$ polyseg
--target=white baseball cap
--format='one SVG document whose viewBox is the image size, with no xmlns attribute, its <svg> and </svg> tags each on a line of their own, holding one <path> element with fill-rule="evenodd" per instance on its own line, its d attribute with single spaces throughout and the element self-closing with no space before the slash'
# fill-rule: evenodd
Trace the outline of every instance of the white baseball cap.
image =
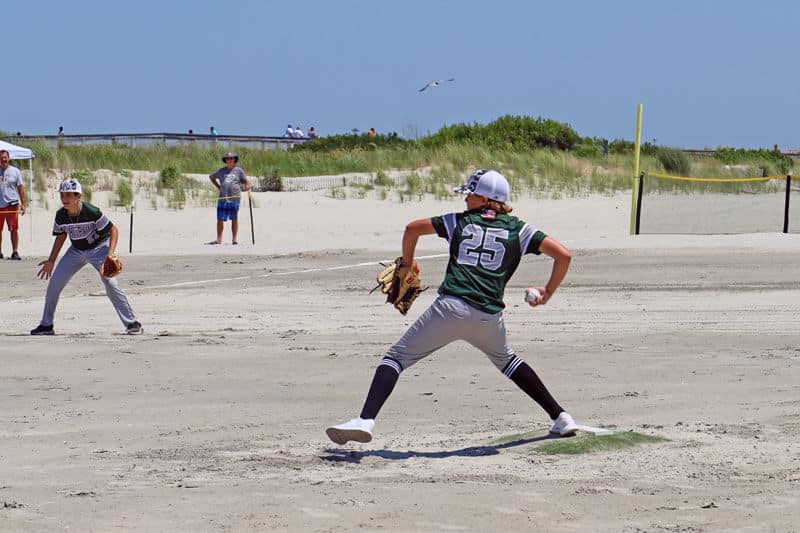
<svg viewBox="0 0 800 533">
<path fill-rule="evenodd" d="M 72 192 L 82 194 L 82 189 L 81 185 L 77 180 L 73 178 L 69 178 L 64 180 L 60 182 L 59 187 L 59 192 Z"/>
<path fill-rule="evenodd" d="M 476 171 L 471 175 L 467 184 L 456 187 L 452 190 L 465 194 L 477 194 L 502 203 L 506 203 L 510 194 L 510 187 L 508 182 L 504 176 L 495 170 L 488 170 L 482 169 Z"/>
</svg>

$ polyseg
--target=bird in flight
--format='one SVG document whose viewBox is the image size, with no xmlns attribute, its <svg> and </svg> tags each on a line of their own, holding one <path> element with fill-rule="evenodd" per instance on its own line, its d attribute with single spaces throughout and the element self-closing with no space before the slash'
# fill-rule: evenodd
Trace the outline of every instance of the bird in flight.
<svg viewBox="0 0 800 533">
<path fill-rule="evenodd" d="M 455 78 L 449 78 L 445 80 L 439 80 L 433 81 L 428 83 L 420 89 L 419 88 L 418 92 L 422 92 L 429 88 L 437 87 L 443 83 L 446 82 L 450 82 L 455 81 Z"/>
</svg>

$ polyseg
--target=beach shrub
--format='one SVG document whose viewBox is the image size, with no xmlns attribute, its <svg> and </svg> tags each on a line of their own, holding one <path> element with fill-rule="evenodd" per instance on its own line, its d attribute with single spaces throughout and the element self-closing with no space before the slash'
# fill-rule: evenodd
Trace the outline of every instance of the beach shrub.
<svg viewBox="0 0 800 533">
<path fill-rule="evenodd" d="M 629 155 L 633 155 L 635 151 L 635 144 L 634 142 L 621 139 L 615 139 L 609 143 L 609 154 Z M 649 142 L 640 143 L 640 155 L 646 155 L 657 156 L 661 147 Z"/>
<path fill-rule="evenodd" d="M 378 186 L 390 187 L 395 184 L 393 180 L 388 177 L 384 171 L 378 171 L 375 178 L 373 183 Z"/>
<path fill-rule="evenodd" d="M 131 205 L 133 201 L 133 189 L 130 182 L 126 179 L 121 179 L 117 182 L 116 191 L 116 200 L 115 205 L 127 207 Z"/>
<path fill-rule="evenodd" d="M 691 168 L 691 162 L 688 156 L 681 150 L 673 148 L 662 148 L 664 147 L 658 149 L 657 156 L 666 172 L 682 176 L 690 176 Z"/>
<path fill-rule="evenodd" d="M 505 115 L 485 125 L 476 122 L 471 125 L 463 124 L 457 124 L 443 127 L 436 133 L 422 139 L 421 143 L 425 148 L 440 147 L 453 143 L 471 143 L 493 148 L 500 148 L 511 147 L 515 149 L 532 149 L 544 147 L 566 150 L 572 149 L 580 140 L 580 136 L 569 125 L 552 120 L 539 117 Z"/>
<path fill-rule="evenodd" d="M 186 201 L 186 179 L 175 165 L 168 165 L 162 169 L 156 182 L 156 185 L 159 195 L 165 190 L 169 191 L 168 196 L 169 206 L 176 209 L 183 209 Z"/>
<path fill-rule="evenodd" d="M 573 150 L 573 155 L 577 157 L 590 158 L 596 158 L 602 156 L 602 146 L 592 143 L 588 143 L 582 142 L 575 146 Z"/>
<path fill-rule="evenodd" d="M 613 154 L 628 155 L 633 155 L 635 148 L 635 144 L 634 142 L 622 139 L 613 139 L 609 144 L 609 153 Z"/>
<path fill-rule="evenodd" d="M 277 168 L 260 168 L 258 174 L 263 177 L 255 178 L 250 178 L 252 183 L 252 190 L 256 192 L 262 192 L 266 191 L 271 192 L 279 192 L 284 190 L 284 184 Z"/>
<path fill-rule="evenodd" d="M 156 184 L 159 193 L 165 189 L 173 189 L 180 186 L 183 186 L 183 177 L 180 171 L 176 166 L 168 165 L 160 171 Z"/>
</svg>

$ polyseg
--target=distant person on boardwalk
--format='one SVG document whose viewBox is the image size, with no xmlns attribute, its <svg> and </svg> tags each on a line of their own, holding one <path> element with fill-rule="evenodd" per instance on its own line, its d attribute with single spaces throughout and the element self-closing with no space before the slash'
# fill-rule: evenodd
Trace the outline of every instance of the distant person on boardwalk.
<svg viewBox="0 0 800 533">
<path fill-rule="evenodd" d="M 284 133 L 284 137 L 290 138 L 294 138 L 295 134 L 295 132 L 291 124 L 288 124 L 286 129 Z"/>
<path fill-rule="evenodd" d="M 193 135 L 194 133 L 193 134 L 193 129 L 189 129 L 188 132 L 189 135 Z"/>
<path fill-rule="evenodd" d="M 143 331 L 142 324 L 137 320 L 125 292 L 119 285 L 117 277 L 104 277 L 105 259 L 114 255 L 118 239 L 118 229 L 96 206 L 81 200 L 82 190 L 81 184 L 77 180 L 70 178 L 59 183 L 60 200 L 64 206 L 56 212 L 53 233 L 55 239 L 48 259 L 39 263 L 38 277 L 50 280 L 47 287 L 43 315 L 39 325 L 31 331 L 31 335 L 54 335 L 54 316 L 61 292 L 76 273 L 88 263 L 98 271 L 105 287 L 106 293 L 124 326 L 128 335 L 140 335 Z M 61 249 L 68 237 L 71 245 L 56 266 L 56 260 Z"/>
<path fill-rule="evenodd" d="M 64 134 L 64 130 L 63 126 L 59 126 L 58 133 L 59 136 L 63 136 Z"/>
<path fill-rule="evenodd" d="M 217 206 L 217 239 L 206 244 L 217 245 L 222 243 L 222 237 L 225 221 L 230 220 L 232 232 L 232 245 L 238 245 L 238 214 L 242 189 L 246 191 L 250 190 L 251 185 L 243 170 L 237 164 L 239 159 L 237 154 L 228 152 L 221 158 L 225 165 L 209 176 L 210 181 L 220 191 Z"/>
<path fill-rule="evenodd" d="M 374 138 L 376 134 L 376 132 L 374 128 L 370 128 L 368 131 L 368 135 L 370 138 Z"/>
<path fill-rule="evenodd" d="M 3 259 L 2 248 L 2 236 L 3 226 L 7 225 L 11 236 L 12 248 L 11 260 L 21 260 L 18 251 L 19 238 L 18 225 L 18 217 L 25 214 L 25 193 L 21 172 L 15 167 L 10 165 L 10 153 L 6 150 L 0 150 L 0 259 Z"/>
<path fill-rule="evenodd" d="M 308 134 L 308 138 L 313 140 L 318 138 L 318 135 L 313 126 L 311 127 L 310 128 Z"/>
<path fill-rule="evenodd" d="M 300 126 L 298 126 L 294 131 L 294 138 L 300 139 L 304 139 L 305 135 Z"/>
<path fill-rule="evenodd" d="M 214 137 L 215 137 L 219 134 L 218 133 L 214 126 L 211 126 L 210 129 L 210 135 Z"/>
</svg>

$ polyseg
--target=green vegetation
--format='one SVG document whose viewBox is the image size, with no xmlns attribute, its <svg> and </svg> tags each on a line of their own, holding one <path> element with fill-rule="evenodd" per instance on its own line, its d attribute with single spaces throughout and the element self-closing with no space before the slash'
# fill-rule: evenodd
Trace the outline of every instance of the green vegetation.
<svg viewBox="0 0 800 533">
<path fill-rule="evenodd" d="M 358 172 L 375 172 L 377 176 L 373 183 L 378 197 L 396 196 L 405 201 L 428 195 L 444 198 L 450 195 L 450 186 L 463 181 L 467 174 L 477 168 L 497 168 L 508 177 L 515 195 L 533 195 L 544 198 L 557 198 L 595 193 L 611 194 L 630 190 L 633 180 L 633 142 L 619 139 L 610 140 L 604 154 L 604 139 L 581 137 L 568 125 L 550 119 L 506 115 L 488 124 L 456 124 L 443 127 L 434 134 L 410 141 L 394 134 L 371 137 L 357 133 L 325 137 L 288 149 L 257 149 L 245 147 L 228 147 L 240 155 L 241 166 L 254 181 L 254 190 L 280 191 L 288 189 L 287 180 L 302 176 L 337 175 Z M 188 195 L 195 197 L 203 187 L 186 178 L 183 173 L 208 174 L 220 166 L 221 148 L 191 143 L 177 146 L 155 145 L 135 148 L 119 142 L 111 145 L 51 146 L 43 141 L 31 143 L 39 168 L 58 169 L 66 173 L 82 169 L 107 169 L 125 178 L 131 178 L 129 169 L 159 171 L 158 192 L 168 191 L 171 206 L 182 208 Z M 690 156 L 677 149 L 645 143 L 642 147 L 640 165 L 641 171 L 700 177 L 785 175 L 791 171 L 794 160 L 769 150 L 747 150 L 721 149 L 717 156 Z M 696 184 L 649 180 L 659 190 L 699 190 Z M 403 178 L 397 182 L 388 176 L 391 169 L 403 169 Z M 730 185 L 709 185 L 709 190 L 725 190 Z M 368 191 L 362 190 L 356 194 L 364 197 Z"/>
<path fill-rule="evenodd" d="M 632 432 L 626 432 L 607 435 L 595 435 L 579 434 L 575 437 L 550 441 L 541 445 L 532 447 L 532 452 L 553 455 L 573 455 L 617 450 L 647 444 L 666 442 L 669 439 Z"/>
<path fill-rule="evenodd" d="M 657 151 L 657 156 L 665 171 L 673 175 L 684 176 L 691 176 L 691 163 L 689 157 L 683 152 L 677 149 L 671 148 L 662 148 Z"/>
<path fill-rule="evenodd" d="M 497 149 L 531 150 L 544 147 L 562 150 L 571 150 L 581 138 L 569 125 L 549 119 L 505 115 L 484 126 L 475 122 L 473 125 L 460 124 L 442 127 L 437 133 L 421 139 L 421 144 L 428 148 L 440 148 L 453 143 L 475 144 Z"/>
<path fill-rule="evenodd" d="M 116 205 L 126 207 L 130 206 L 133 201 L 134 193 L 131 184 L 128 180 L 123 178 L 118 181 L 116 187 Z"/>
<path fill-rule="evenodd" d="M 668 442 L 669 439 L 647 435 L 631 431 L 631 432 L 614 433 L 610 435 L 595 435 L 583 433 L 578 433 L 576 437 L 556 439 L 546 439 L 544 442 L 525 447 L 524 450 L 544 454 L 580 454 L 615 450 L 645 444 Z M 543 437 L 541 431 L 533 431 L 524 433 L 507 435 L 491 441 L 489 444 L 494 446 L 513 443 L 526 440 L 539 439 Z"/>
<path fill-rule="evenodd" d="M 312 142 L 308 142 L 294 147 L 293 150 L 302 152 L 305 151 L 310 152 L 327 153 L 336 150 L 346 150 L 365 149 L 375 150 L 389 148 L 401 148 L 413 144 L 413 141 L 409 141 L 399 137 L 395 134 L 391 135 L 377 135 L 370 137 L 366 134 L 359 135 L 355 134 L 345 134 L 318 138 Z"/>
<path fill-rule="evenodd" d="M 276 167 L 272 169 L 269 169 L 265 172 L 257 174 L 258 178 L 258 183 L 253 183 L 253 190 L 258 191 L 268 191 L 279 192 L 283 190 L 283 182 Z"/>
<path fill-rule="evenodd" d="M 168 190 L 169 206 L 178 209 L 183 209 L 186 202 L 186 190 L 187 180 L 176 166 L 172 165 L 168 165 L 162 169 L 156 182 L 157 192 L 162 195 L 164 190 Z"/>
</svg>

